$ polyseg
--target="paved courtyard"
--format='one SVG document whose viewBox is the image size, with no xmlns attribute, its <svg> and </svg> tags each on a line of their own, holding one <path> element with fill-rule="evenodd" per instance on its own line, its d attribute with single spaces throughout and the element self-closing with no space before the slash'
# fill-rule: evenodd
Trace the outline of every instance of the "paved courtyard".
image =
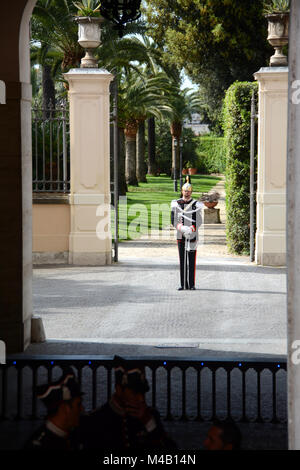
<svg viewBox="0 0 300 470">
<path fill-rule="evenodd" d="M 69 267 L 36 269 L 34 273 L 34 311 L 42 317 L 47 339 L 71 339 L 113 343 L 128 343 L 161 346 L 179 346 L 251 352 L 258 352 L 286 354 L 286 315 L 285 274 L 283 269 L 260 268 L 234 260 L 212 259 L 198 259 L 197 291 L 177 291 L 178 279 L 177 258 L 151 259 L 129 259 L 111 267 L 83 268 Z"/>
</svg>

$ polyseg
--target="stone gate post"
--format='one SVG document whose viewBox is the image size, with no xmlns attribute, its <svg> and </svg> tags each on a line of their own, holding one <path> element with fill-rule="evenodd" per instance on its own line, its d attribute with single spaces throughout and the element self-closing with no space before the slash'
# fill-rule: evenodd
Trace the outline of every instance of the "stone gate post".
<svg viewBox="0 0 300 470">
<path fill-rule="evenodd" d="M 288 426 L 289 450 L 300 450 L 300 157 L 300 53 L 299 49 L 300 35 L 300 2 L 292 0 L 291 4 L 290 21 L 289 55 L 289 89 L 288 112 L 287 181 L 287 273 L 287 304 L 288 324 L 287 328 L 288 344 Z"/>
<path fill-rule="evenodd" d="M 111 264 L 112 252 L 110 229 L 110 198 L 109 117 L 109 83 L 114 77 L 104 69 L 82 68 L 80 69 L 72 69 L 64 75 L 69 83 L 70 121 L 70 141 L 71 185 L 70 197 L 71 211 L 71 230 L 69 242 L 69 264 L 86 265 L 102 265 Z"/>
<path fill-rule="evenodd" d="M 286 171 L 287 117 L 288 67 L 267 67 L 259 70 L 254 76 L 259 84 L 258 131 L 258 157 L 257 180 L 257 225 L 255 259 L 256 263 L 265 266 L 283 266 L 286 262 Z"/>
</svg>

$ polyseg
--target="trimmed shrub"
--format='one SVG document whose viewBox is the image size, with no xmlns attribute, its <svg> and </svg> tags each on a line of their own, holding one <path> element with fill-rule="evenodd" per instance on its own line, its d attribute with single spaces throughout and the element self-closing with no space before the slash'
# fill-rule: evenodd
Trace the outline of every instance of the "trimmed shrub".
<svg viewBox="0 0 300 470">
<path fill-rule="evenodd" d="M 224 173 L 226 165 L 224 143 L 224 138 L 211 135 L 206 135 L 198 137 L 197 156 L 197 164 L 198 172 L 203 174 L 220 173 Z"/>
<path fill-rule="evenodd" d="M 257 96 L 257 82 L 235 82 L 228 88 L 224 101 L 223 113 L 224 147 L 226 150 L 226 168 L 225 172 L 226 180 L 226 211 L 227 221 L 226 228 L 227 244 L 230 252 L 241 254 L 249 254 L 250 248 L 250 137 L 251 115 L 251 101 L 252 91 L 254 90 Z"/>
</svg>

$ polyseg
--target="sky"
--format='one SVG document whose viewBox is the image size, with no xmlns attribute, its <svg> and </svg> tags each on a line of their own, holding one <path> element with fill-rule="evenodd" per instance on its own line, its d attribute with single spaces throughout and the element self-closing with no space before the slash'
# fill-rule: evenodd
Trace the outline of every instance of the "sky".
<svg viewBox="0 0 300 470">
<path fill-rule="evenodd" d="M 188 88 L 192 88 L 193 90 L 197 90 L 198 88 L 198 86 L 192 83 L 188 77 L 183 73 L 182 72 L 183 79 L 182 86 L 181 84 L 181 89 Z"/>
</svg>

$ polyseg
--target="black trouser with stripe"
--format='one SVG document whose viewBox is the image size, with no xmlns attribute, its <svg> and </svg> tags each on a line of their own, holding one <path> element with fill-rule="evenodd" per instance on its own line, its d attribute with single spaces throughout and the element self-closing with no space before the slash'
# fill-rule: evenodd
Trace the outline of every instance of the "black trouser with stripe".
<svg viewBox="0 0 300 470">
<path fill-rule="evenodd" d="M 180 277 L 181 287 L 188 289 L 195 286 L 196 262 L 196 256 L 197 250 L 185 251 L 185 245 L 186 241 L 184 238 L 181 240 L 177 240 L 179 256 L 180 264 Z M 184 271 L 185 255 L 186 257 L 186 277 L 184 281 Z"/>
</svg>

